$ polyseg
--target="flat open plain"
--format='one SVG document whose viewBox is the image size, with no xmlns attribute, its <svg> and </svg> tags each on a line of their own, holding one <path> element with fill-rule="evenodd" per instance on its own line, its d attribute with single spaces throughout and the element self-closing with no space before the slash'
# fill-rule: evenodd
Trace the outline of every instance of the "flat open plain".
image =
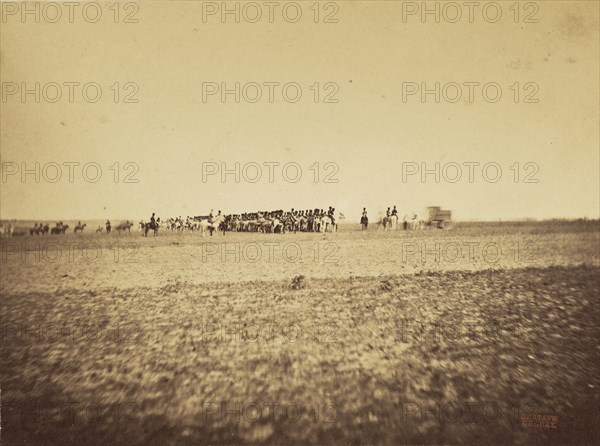
<svg viewBox="0 0 600 446">
<path fill-rule="evenodd" d="M 361 232 L 351 225 L 342 226 L 338 234 L 272 234 L 240 233 L 202 237 L 197 233 L 160 232 L 158 237 L 143 238 L 138 231 L 120 235 L 21 236 L 2 240 L 1 278 L 2 362 L 2 444 L 160 445 L 235 444 L 347 445 L 448 444 L 597 444 L 600 439 L 599 321 L 600 317 L 600 227 L 597 221 L 534 223 L 463 223 L 446 230 Z"/>
</svg>

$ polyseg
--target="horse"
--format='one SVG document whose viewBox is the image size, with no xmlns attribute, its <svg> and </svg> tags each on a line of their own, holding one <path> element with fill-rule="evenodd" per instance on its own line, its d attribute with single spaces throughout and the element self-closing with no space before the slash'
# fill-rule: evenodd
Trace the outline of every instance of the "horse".
<svg viewBox="0 0 600 446">
<path fill-rule="evenodd" d="M 383 229 L 384 231 L 388 229 L 388 226 L 391 227 L 392 221 L 391 222 L 391 217 L 388 216 L 384 216 L 378 224 L 379 225 L 379 229 Z"/>
<path fill-rule="evenodd" d="M 282 233 L 294 231 L 294 234 L 297 230 L 297 217 L 290 213 L 286 213 L 280 220 L 282 225 Z"/>
<path fill-rule="evenodd" d="M 391 229 L 397 230 L 398 228 L 398 224 L 399 220 L 398 215 L 394 214 L 392 214 L 389 218 L 389 225 Z"/>
<path fill-rule="evenodd" d="M 69 225 L 64 225 L 62 226 L 57 226 L 52 228 L 51 230 L 51 234 L 54 235 L 60 235 L 60 234 L 64 235 L 69 227 Z"/>
<path fill-rule="evenodd" d="M 303 215 L 300 215 L 295 222 L 294 231 L 300 230 L 298 231 L 305 232 L 307 228 L 308 222 L 307 218 Z"/>
<path fill-rule="evenodd" d="M 360 221 L 362 229 L 363 230 L 367 230 L 368 228 L 368 217 L 366 216 L 362 216 Z"/>
<path fill-rule="evenodd" d="M 0 237 L 5 237 L 10 238 L 13 236 L 14 230 L 13 226 L 11 224 L 5 225 L 0 224 Z"/>
<path fill-rule="evenodd" d="M 84 224 L 79 224 L 74 227 L 74 233 L 77 233 L 79 231 L 83 232 L 83 231 L 86 226 L 85 222 Z"/>
<path fill-rule="evenodd" d="M 420 228 L 422 230 L 424 226 L 424 222 L 421 220 L 419 220 L 418 216 L 415 214 L 413 214 L 413 218 L 410 220 L 409 225 L 412 231 L 416 230 Z"/>
<path fill-rule="evenodd" d="M 271 233 L 272 231 L 272 220 L 267 218 L 259 218 L 259 223 L 258 230 L 263 233 Z"/>
<path fill-rule="evenodd" d="M 264 222 L 262 222 L 257 219 L 253 219 L 251 220 L 245 221 L 243 227 L 245 228 L 245 232 L 258 232 Z"/>
<path fill-rule="evenodd" d="M 34 226 L 34 228 L 30 230 L 30 234 L 33 235 L 44 235 L 48 233 L 49 231 L 49 224 L 43 225 L 41 223 L 38 225 Z"/>
<path fill-rule="evenodd" d="M 271 225 L 272 221 L 262 216 L 258 216 L 257 218 L 249 221 L 248 224 L 248 232 L 260 232 L 264 233 L 271 232 Z"/>
<path fill-rule="evenodd" d="M 129 232 L 130 232 L 130 230 L 133 225 L 133 223 L 127 220 L 125 223 L 122 223 L 116 226 L 116 229 L 118 232 L 119 233 L 126 230 Z"/>
<path fill-rule="evenodd" d="M 328 215 L 325 215 L 318 220 L 319 222 L 319 232 L 324 233 L 326 233 L 329 226 L 331 228 L 331 232 L 337 232 L 337 225 L 334 221 L 332 217 Z"/>
<path fill-rule="evenodd" d="M 234 219 L 232 219 L 229 224 L 229 231 L 234 232 L 240 232 L 241 230 L 241 221 L 236 218 Z"/>
<path fill-rule="evenodd" d="M 160 225 L 160 218 L 154 222 L 144 223 L 144 237 L 148 237 L 148 233 L 150 230 L 154 231 L 154 236 L 155 238 L 158 234 L 158 229 Z"/>
<path fill-rule="evenodd" d="M 225 218 L 222 214 L 218 214 L 218 215 L 212 218 L 212 222 L 208 227 L 211 237 L 214 230 L 221 230 L 225 236 L 226 230 Z"/>
<path fill-rule="evenodd" d="M 172 230 L 179 231 L 177 232 L 182 232 L 184 229 L 184 223 L 181 217 L 176 217 L 171 225 Z"/>
<path fill-rule="evenodd" d="M 278 219 L 279 218 L 274 218 L 271 222 L 271 226 L 270 231 L 273 233 L 279 232 L 280 233 L 285 233 L 285 226 L 282 220 Z"/>
<path fill-rule="evenodd" d="M 215 217 L 202 220 L 197 224 L 201 232 L 203 237 L 205 236 L 205 232 L 207 229 L 212 237 L 213 232 L 219 229 L 222 229 L 224 234 L 226 233 L 222 226 L 221 228 L 220 227 L 224 217 L 220 214 Z"/>
</svg>

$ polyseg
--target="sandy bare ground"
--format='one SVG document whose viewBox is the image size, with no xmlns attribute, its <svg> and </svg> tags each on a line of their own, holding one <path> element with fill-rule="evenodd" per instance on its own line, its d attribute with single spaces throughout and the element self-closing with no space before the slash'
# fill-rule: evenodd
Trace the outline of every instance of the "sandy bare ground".
<svg viewBox="0 0 600 446">
<path fill-rule="evenodd" d="M 558 265 L 600 264 L 598 249 L 600 239 L 598 222 L 589 221 L 576 223 L 532 224 L 466 224 L 450 230 L 402 231 L 378 231 L 375 225 L 367 232 L 345 228 L 337 234 L 294 233 L 282 234 L 233 233 L 203 237 L 198 233 L 163 232 L 156 238 L 143 238 L 137 230 L 127 234 L 97 235 L 93 232 L 77 235 L 35 237 L 25 236 L 2 241 L 2 278 L 0 290 L 8 292 L 61 292 L 67 289 L 94 290 L 101 288 L 163 287 L 173 283 L 202 284 L 210 282 L 228 282 L 288 280 L 298 275 L 320 278 L 338 278 L 411 274 L 421 271 L 479 270 Z"/>
<path fill-rule="evenodd" d="M 186 234 L 164 234 L 144 240 L 138 233 L 119 237 L 65 236 L 60 243 L 88 243 L 89 251 L 74 247 L 57 261 L 49 243 L 58 243 L 60 238 L 21 237 L 2 241 L 2 444 L 262 444 L 575 444 L 599 442 L 599 267 L 597 221 L 574 224 L 468 225 L 448 231 L 403 232 L 348 231 L 337 234 L 232 234 L 212 238 Z"/>
</svg>

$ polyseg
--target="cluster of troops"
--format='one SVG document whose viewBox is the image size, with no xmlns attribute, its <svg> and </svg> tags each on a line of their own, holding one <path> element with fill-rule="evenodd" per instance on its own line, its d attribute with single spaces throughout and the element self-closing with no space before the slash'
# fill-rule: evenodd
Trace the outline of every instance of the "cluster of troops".
<svg viewBox="0 0 600 446">
<path fill-rule="evenodd" d="M 70 225 L 65 224 L 61 221 L 56 222 L 55 226 L 51 228 L 49 224 L 38 223 L 34 223 L 33 228 L 30 228 L 29 231 L 30 235 L 46 235 L 49 233 L 53 235 L 58 234 L 65 234 Z M 75 232 L 80 230 L 82 231 L 86 224 L 82 225 L 80 221 L 79 223 L 75 228 Z"/>
<path fill-rule="evenodd" d="M 70 227 L 69 225 L 59 221 L 51 228 L 49 224 L 39 223 L 34 223 L 33 227 L 29 229 L 29 235 L 45 235 L 49 233 L 53 235 L 64 235 Z M 114 228 L 119 232 L 127 230 L 130 231 L 130 229 L 133 225 L 133 223 L 127 221 L 121 223 Z M 80 220 L 73 228 L 74 233 L 83 232 L 87 225 L 86 222 L 82 224 Z M 113 228 L 111 223 L 108 219 L 105 225 L 107 234 L 110 234 Z M 95 233 L 100 233 L 104 232 L 104 228 L 98 226 Z"/>
<path fill-rule="evenodd" d="M 216 215 L 212 214 L 201 216 L 188 216 L 184 219 L 180 216 L 161 221 L 153 212 L 148 222 L 140 221 L 140 230 L 152 229 L 156 230 L 161 229 L 173 231 L 193 231 L 209 229 L 213 229 L 225 232 L 323 232 L 328 229 L 333 231 L 337 230 L 338 221 L 346 218 L 340 213 L 336 218 L 335 209 L 330 205 L 327 211 L 318 208 L 302 210 L 291 209 L 290 211 L 278 210 L 225 215 L 219 210 Z M 37 223 L 29 230 L 31 235 L 64 234 L 69 227 L 61 221 L 51 228 L 49 224 Z M 384 227 L 398 224 L 398 212 L 395 206 L 387 208 L 385 216 L 380 223 Z M 363 208 L 360 222 L 363 230 L 367 230 L 369 221 L 366 208 Z M 117 232 L 128 231 L 135 225 L 131 222 L 127 221 L 116 226 Z M 105 229 L 98 225 L 96 232 L 110 234 L 113 228 L 111 222 L 107 219 Z M 409 222 L 407 214 L 403 219 L 403 229 L 408 229 L 417 218 L 416 213 Z M 74 229 L 74 233 L 83 232 L 86 225 L 79 222 Z"/>
<path fill-rule="evenodd" d="M 313 210 L 296 210 L 293 208 L 289 211 L 280 210 L 251 213 L 234 214 L 225 217 L 224 223 L 229 231 L 246 232 L 269 230 L 267 225 L 270 221 L 273 228 L 273 232 L 312 232 L 323 232 L 326 228 L 331 227 L 334 231 L 339 220 L 345 217 L 340 214 L 336 219 L 335 208 L 331 207 L 327 210 L 316 208 Z"/>
<path fill-rule="evenodd" d="M 220 210 L 215 214 L 211 213 L 207 215 L 182 218 L 181 216 L 168 219 L 162 222 L 153 214 L 149 221 L 151 225 L 156 225 L 162 229 L 174 231 L 188 231 L 202 230 L 206 224 L 210 225 L 214 224 L 219 231 L 239 232 L 315 232 L 324 231 L 326 227 L 333 230 L 339 220 L 345 217 L 341 214 L 336 218 L 335 209 L 330 206 L 327 211 L 317 208 L 313 210 L 297 210 L 293 208 L 289 211 L 280 210 L 264 211 L 236 214 L 222 214 Z"/>
</svg>

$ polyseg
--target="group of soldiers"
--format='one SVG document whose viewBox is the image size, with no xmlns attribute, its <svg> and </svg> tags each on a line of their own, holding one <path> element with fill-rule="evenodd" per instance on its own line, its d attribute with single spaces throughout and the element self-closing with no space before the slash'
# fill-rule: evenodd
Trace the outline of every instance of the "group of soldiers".
<svg viewBox="0 0 600 446">
<path fill-rule="evenodd" d="M 30 228 L 29 231 L 30 235 L 45 235 L 51 232 L 51 234 L 64 234 L 69 227 L 69 225 L 65 224 L 61 221 L 58 221 L 54 227 L 50 228 L 50 224 L 38 223 L 34 223 L 33 228 Z"/>
<path fill-rule="evenodd" d="M 152 214 L 147 223 L 140 222 L 142 231 L 147 224 L 152 229 L 160 227 L 165 229 L 174 230 L 195 230 L 199 229 L 199 222 L 206 220 L 210 223 L 219 222 L 219 226 L 227 230 L 241 230 L 242 226 L 239 223 L 246 222 L 279 219 L 284 221 L 291 229 L 295 228 L 299 230 L 310 231 L 315 231 L 318 227 L 318 223 L 312 223 L 317 220 L 327 217 L 331 219 L 331 223 L 335 225 L 337 220 L 335 213 L 335 208 L 329 206 L 327 211 L 317 208 L 313 210 L 308 209 L 304 210 L 296 210 L 292 207 L 291 211 L 285 212 L 282 210 L 257 212 L 253 213 L 232 214 L 224 215 L 220 209 L 216 215 L 211 211 L 209 215 L 192 217 L 188 216 L 184 219 L 181 216 L 167 219 L 161 223 L 160 218 L 156 218 L 155 213 Z M 105 234 L 110 234 L 112 230 L 112 225 L 110 220 L 106 220 L 105 228 Z M 99 225 L 95 232 L 100 233 L 104 232 L 102 227 Z M 296 224 L 303 221 L 302 225 Z M 343 218 L 342 213 L 339 218 Z"/>
<path fill-rule="evenodd" d="M 48 234 L 49 230 L 49 224 L 38 223 L 34 223 L 34 227 L 29 230 L 31 236 L 32 235 L 43 235 Z M 60 227 L 59 224 L 62 225 L 62 222 L 58 222 L 56 227 Z"/>
<path fill-rule="evenodd" d="M 293 208 L 288 212 L 281 210 L 267 211 L 252 213 L 233 214 L 231 218 L 238 220 L 245 221 L 263 218 L 264 219 L 280 218 L 287 217 L 292 221 L 296 221 L 302 219 L 310 220 L 323 218 L 323 217 L 328 216 L 334 225 L 336 223 L 335 210 L 331 205 L 327 210 L 316 208 L 313 210 L 309 209 L 303 210 L 297 210 Z"/>
<path fill-rule="evenodd" d="M 307 218 L 322 218 L 326 216 L 326 215 L 331 218 L 333 224 L 337 223 L 336 222 L 335 215 L 335 209 L 331 205 L 326 213 L 323 209 L 316 208 L 313 210 L 304 210 L 296 211 L 293 207 L 290 212 L 292 216 L 296 218 L 302 217 Z"/>
<path fill-rule="evenodd" d="M 272 232 L 286 232 L 290 231 L 313 232 L 318 232 L 325 227 L 337 228 L 337 221 L 338 219 L 335 215 L 335 208 L 329 206 L 328 210 L 316 208 L 313 210 L 308 209 L 304 210 L 297 210 L 293 208 L 289 211 L 280 210 L 226 215 L 224 219 L 223 224 L 228 231 L 269 231 L 268 225 L 272 224 Z M 343 220 L 344 216 L 340 213 L 339 218 Z"/>
<path fill-rule="evenodd" d="M 241 230 L 245 227 L 240 223 L 278 219 L 283 221 L 293 227 L 295 222 L 304 221 L 309 222 L 326 217 L 331 219 L 332 224 L 336 223 L 335 209 L 330 205 L 327 211 L 319 208 L 302 210 L 297 210 L 293 208 L 289 211 L 278 210 L 268 211 L 261 211 L 237 214 L 222 214 L 221 209 L 214 215 L 212 211 L 207 215 L 182 218 L 181 216 L 167 219 L 161 227 L 171 230 L 194 230 L 198 228 L 198 223 L 206 220 L 210 223 L 219 222 L 225 229 L 230 231 Z M 311 230 L 316 225 L 306 224 L 302 226 L 302 230 Z M 154 213 L 150 219 L 150 223 L 160 223 L 160 220 L 155 220 Z"/>
<path fill-rule="evenodd" d="M 258 217 L 271 218 L 278 216 L 285 213 L 297 218 L 302 217 L 307 218 L 311 217 L 318 218 L 329 216 L 335 223 L 335 208 L 329 206 L 328 210 L 316 208 L 313 210 L 308 209 L 304 210 L 296 210 L 293 208 L 287 213 L 282 210 L 268 211 L 259 211 L 255 213 L 232 214 L 236 217 L 242 220 L 253 219 Z"/>
</svg>

